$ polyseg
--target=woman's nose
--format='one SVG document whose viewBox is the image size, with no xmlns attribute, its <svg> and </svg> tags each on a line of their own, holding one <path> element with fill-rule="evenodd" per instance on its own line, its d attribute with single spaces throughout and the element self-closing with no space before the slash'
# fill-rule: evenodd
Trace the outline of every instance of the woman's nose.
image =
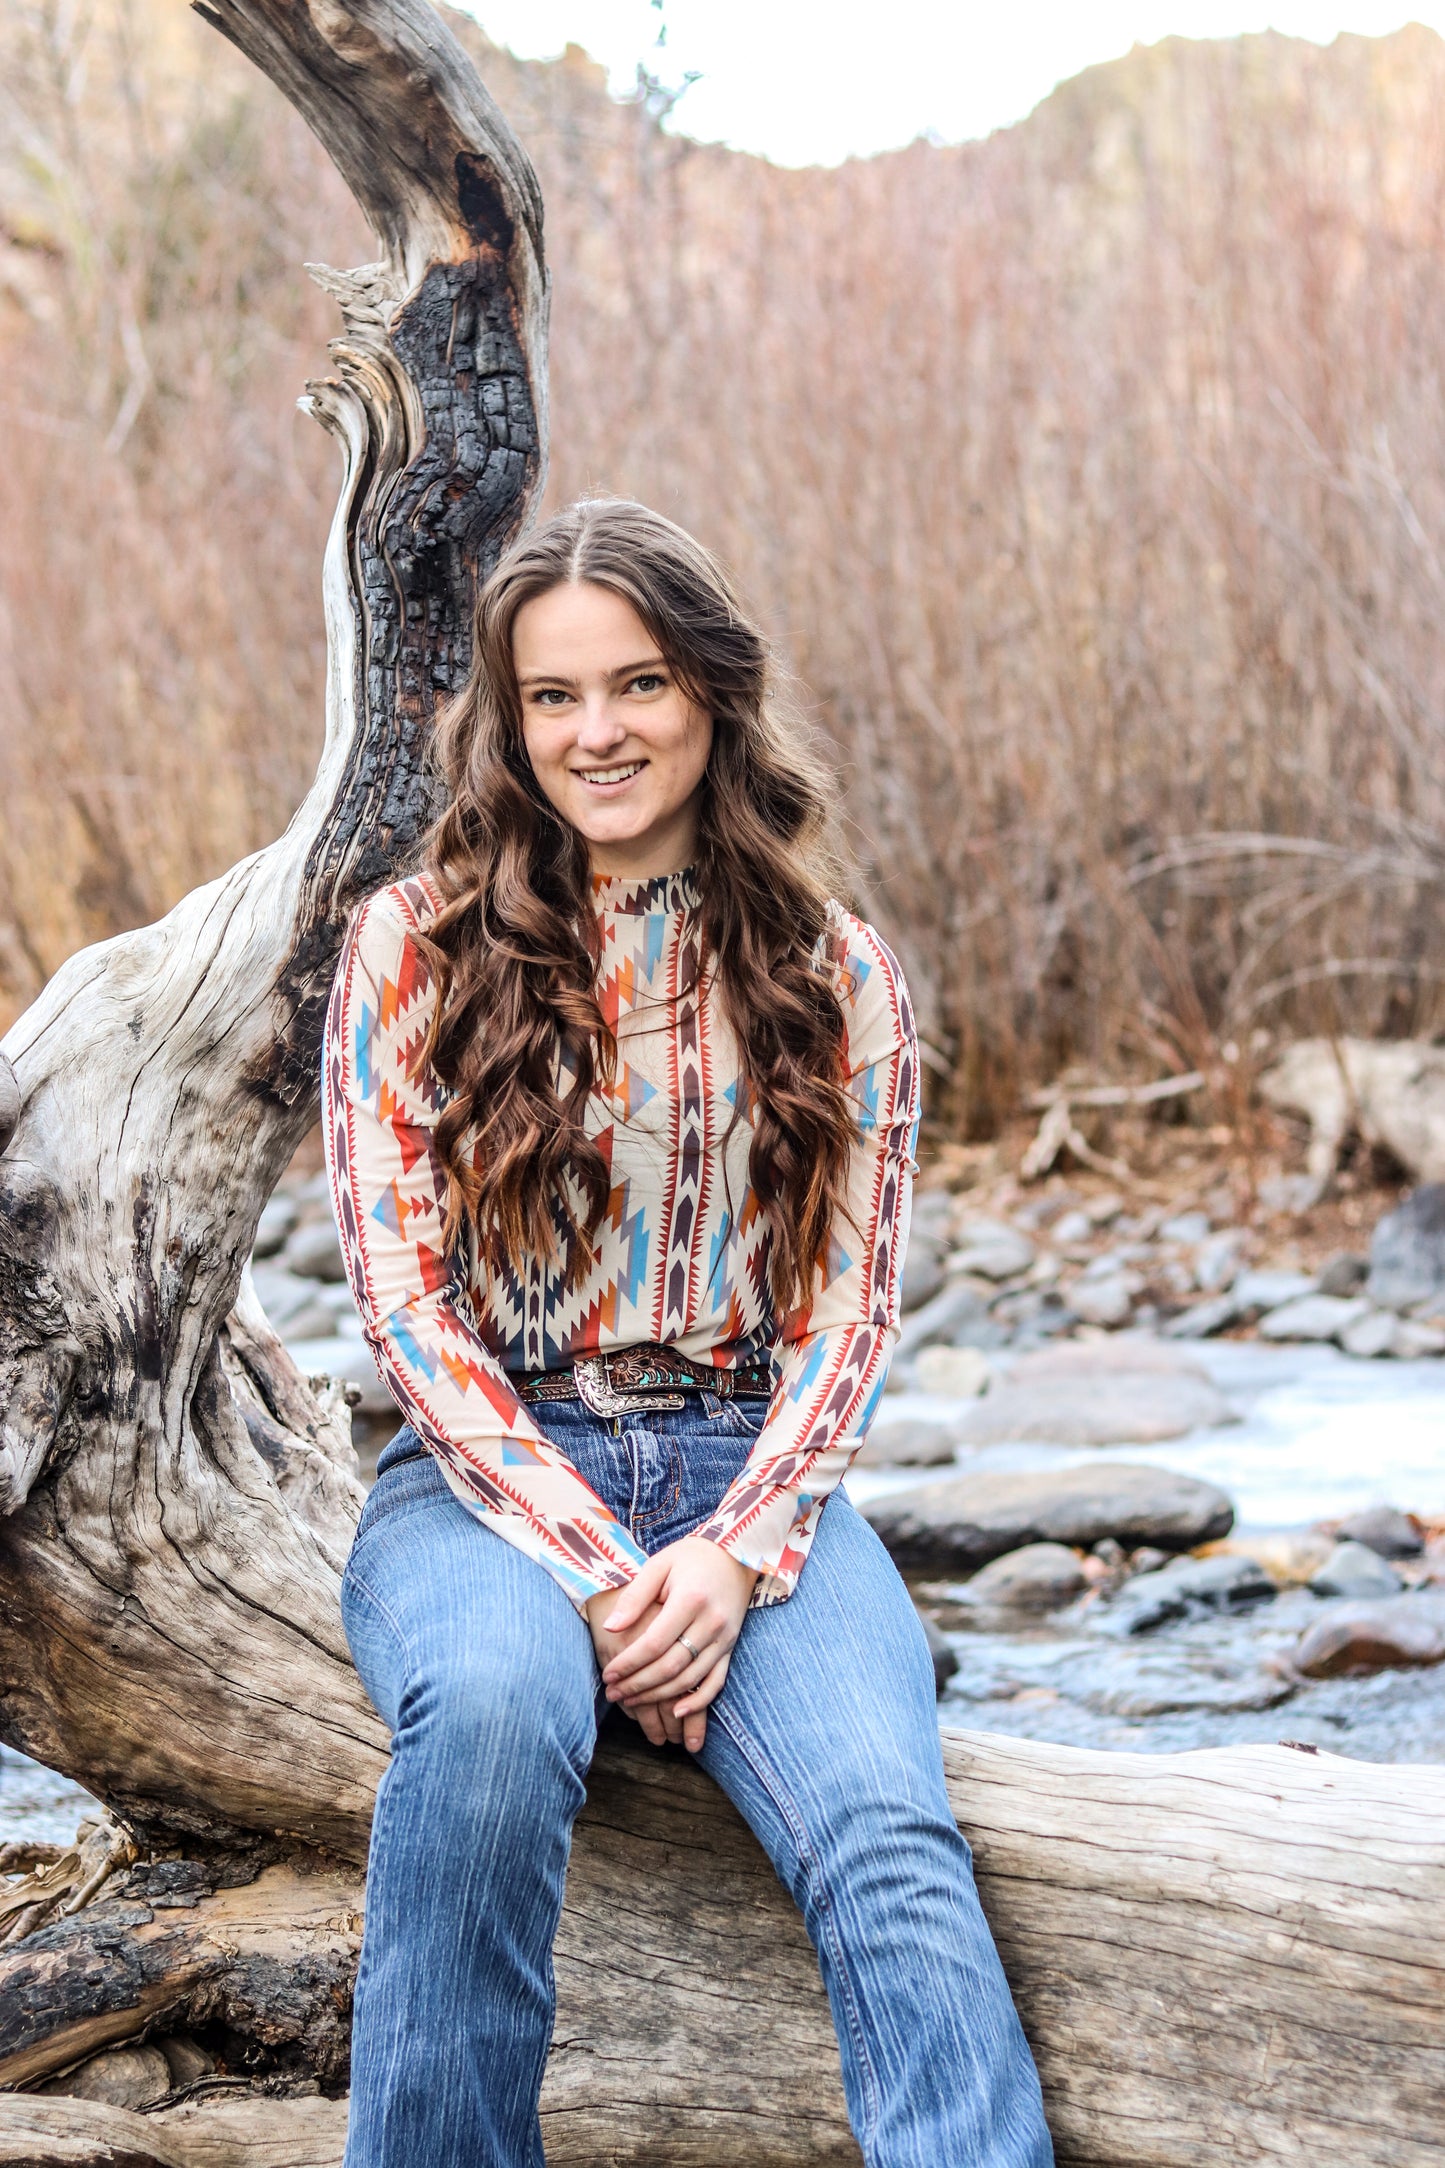
<svg viewBox="0 0 1445 2168">
<path fill-rule="evenodd" d="M 614 748 L 626 734 L 626 726 L 614 710 L 610 699 L 605 697 L 585 702 L 577 734 L 577 744 L 585 750 L 599 752 Z"/>
</svg>

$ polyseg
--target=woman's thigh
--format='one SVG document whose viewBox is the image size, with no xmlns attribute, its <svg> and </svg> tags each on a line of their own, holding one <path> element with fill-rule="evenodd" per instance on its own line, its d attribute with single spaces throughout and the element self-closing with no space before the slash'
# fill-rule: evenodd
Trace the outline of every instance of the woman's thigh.
<svg viewBox="0 0 1445 2168">
<path fill-rule="evenodd" d="M 426 1721 L 465 1753 L 473 1735 L 499 1749 L 543 1718 L 565 1740 L 568 1756 L 584 1771 L 594 1740 L 598 1677 L 588 1628 L 552 1576 L 480 1523 L 454 1497 L 429 1453 L 383 1473 L 367 1502 L 342 1582 L 343 1619 L 352 1653 L 369 1696 L 394 1735 Z"/>
<path fill-rule="evenodd" d="M 749 1611 L 721 1697 L 712 1708 L 701 1760 L 753 1825 L 800 1904 L 828 1855 L 890 1856 L 895 1870 L 904 1864 L 895 1851 L 925 1830 L 935 1851 L 940 1840 L 964 1873 L 969 1859 L 949 1807 L 942 1769 L 933 1668 L 921 1623 L 896 1569 L 873 1531 L 840 1491 L 829 1499 L 796 1589 L 786 1602 Z"/>
</svg>

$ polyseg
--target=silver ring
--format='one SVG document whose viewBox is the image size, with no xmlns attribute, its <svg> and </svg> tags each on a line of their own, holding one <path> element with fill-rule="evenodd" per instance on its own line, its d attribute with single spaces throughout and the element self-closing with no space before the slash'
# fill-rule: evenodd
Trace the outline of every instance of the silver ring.
<svg viewBox="0 0 1445 2168">
<path fill-rule="evenodd" d="M 684 1635 L 678 1635 L 677 1640 L 688 1652 L 691 1658 L 695 1661 L 700 1660 L 700 1653 Z"/>
</svg>

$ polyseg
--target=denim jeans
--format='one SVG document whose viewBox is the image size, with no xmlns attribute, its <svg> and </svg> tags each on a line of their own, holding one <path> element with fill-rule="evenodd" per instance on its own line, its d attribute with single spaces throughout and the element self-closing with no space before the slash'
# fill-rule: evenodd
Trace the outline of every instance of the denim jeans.
<svg viewBox="0 0 1445 2168">
<path fill-rule="evenodd" d="M 588 1628 L 555 1580 L 470 1515 L 405 1430 L 384 1450 L 343 1579 L 343 1619 L 360 1676 L 394 1738 L 375 1813 L 355 2010 L 347 2168 L 543 2168 L 537 2104 L 553 2021 L 552 1945 L 560 1913 L 569 1845 L 604 1704 Z M 747 1820 L 803 1914 L 831 2002 L 851 2123 L 869 2168 L 1048 2168 L 1053 2158 L 1034 2069 L 944 1789 L 931 1660 L 913 1604 L 880 1542 L 842 1493 L 831 1496 L 794 1595 L 748 1614 L 699 1759 Z M 649 1553 L 699 1527 L 748 1458 L 766 1403 L 690 1394 L 685 1409 L 604 1419 L 568 1401 L 545 1407 L 546 1429 Z"/>
</svg>

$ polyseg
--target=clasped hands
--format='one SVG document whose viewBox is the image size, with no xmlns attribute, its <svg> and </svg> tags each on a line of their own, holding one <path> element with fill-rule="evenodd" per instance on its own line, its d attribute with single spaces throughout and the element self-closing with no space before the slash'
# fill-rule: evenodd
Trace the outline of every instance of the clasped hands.
<svg viewBox="0 0 1445 2168">
<path fill-rule="evenodd" d="M 586 1611 L 608 1699 L 637 1721 L 652 1744 L 675 1743 L 696 1754 L 705 1740 L 708 1707 L 721 1691 L 757 1576 L 705 1537 L 686 1537 L 655 1553 L 623 1591 L 605 1591 L 588 1600 Z"/>
</svg>

